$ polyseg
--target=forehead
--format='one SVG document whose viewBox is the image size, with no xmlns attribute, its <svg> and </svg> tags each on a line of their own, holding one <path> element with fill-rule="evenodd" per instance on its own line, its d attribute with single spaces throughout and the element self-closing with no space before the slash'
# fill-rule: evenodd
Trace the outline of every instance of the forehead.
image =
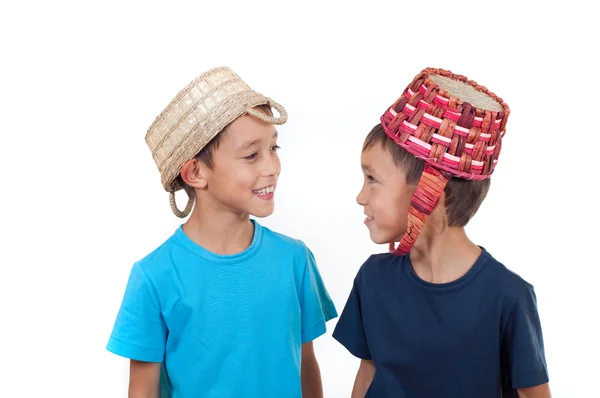
<svg viewBox="0 0 600 398">
<path fill-rule="evenodd" d="M 365 171 L 373 172 L 377 171 L 382 172 L 391 172 L 396 171 L 399 169 L 396 165 L 393 160 L 392 154 L 379 143 L 375 143 L 375 144 L 364 150 L 361 155 L 361 160 L 362 166 Z"/>
<path fill-rule="evenodd" d="M 274 125 L 264 122 L 248 115 L 243 115 L 227 126 L 223 132 L 225 135 L 223 138 L 223 146 L 232 148 L 236 148 L 251 143 L 270 142 L 277 133 L 277 131 Z"/>
</svg>

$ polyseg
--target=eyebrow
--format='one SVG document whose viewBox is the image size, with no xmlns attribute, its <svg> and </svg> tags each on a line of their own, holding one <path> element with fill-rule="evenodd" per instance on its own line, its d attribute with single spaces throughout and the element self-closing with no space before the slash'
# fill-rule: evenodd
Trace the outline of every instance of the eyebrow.
<svg viewBox="0 0 600 398">
<path fill-rule="evenodd" d="M 243 150 L 253 146 L 259 143 L 260 143 L 260 139 L 254 139 L 256 140 L 249 141 L 245 143 L 238 148 L 239 150 Z M 275 131 L 274 135 L 273 135 L 272 139 L 274 139 L 278 137 L 278 131 Z"/>
<path fill-rule="evenodd" d="M 367 172 L 368 173 L 372 173 L 372 169 L 367 165 L 363 164 L 361 166 L 363 171 Z"/>
</svg>

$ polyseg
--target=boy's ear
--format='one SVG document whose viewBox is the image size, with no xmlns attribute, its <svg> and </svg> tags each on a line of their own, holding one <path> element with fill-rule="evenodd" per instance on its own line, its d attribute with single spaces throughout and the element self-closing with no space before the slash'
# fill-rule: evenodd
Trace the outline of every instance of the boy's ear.
<svg viewBox="0 0 600 398">
<path fill-rule="evenodd" d="M 185 163 L 182 167 L 181 173 L 181 177 L 184 182 L 188 185 L 194 188 L 201 189 L 206 188 L 207 184 L 207 175 L 209 171 L 208 167 L 202 162 L 194 158 Z"/>
</svg>

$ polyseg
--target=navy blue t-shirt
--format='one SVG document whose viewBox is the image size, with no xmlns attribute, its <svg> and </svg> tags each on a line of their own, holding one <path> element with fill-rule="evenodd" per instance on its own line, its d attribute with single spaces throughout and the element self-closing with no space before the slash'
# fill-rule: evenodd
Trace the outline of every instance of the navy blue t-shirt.
<svg viewBox="0 0 600 398">
<path fill-rule="evenodd" d="M 372 398 L 484 398 L 517 397 L 516 389 L 534 386 L 548 382 L 542 334 L 534 290 L 532 286 L 493 258 L 483 247 L 482 253 L 473 266 L 463 277 L 450 283 L 433 284 L 420 279 L 415 273 L 409 257 L 384 254 L 373 255 L 362 266 L 355 279 L 353 289 L 332 335 L 357 358 L 373 360 L 376 375 L 365 397 Z"/>
</svg>

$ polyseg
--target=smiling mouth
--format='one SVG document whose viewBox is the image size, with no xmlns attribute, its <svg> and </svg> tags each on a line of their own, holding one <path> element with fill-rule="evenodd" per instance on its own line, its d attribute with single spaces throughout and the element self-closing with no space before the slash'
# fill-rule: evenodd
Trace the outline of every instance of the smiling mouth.
<svg viewBox="0 0 600 398">
<path fill-rule="evenodd" d="M 367 225 L 371 223 L 371 221 L 372 223 L 374 219 L 368 216 L 367 215 L 364 221 L 365 224 Z"/>
<path fill-rule="evenodd" d="M 275 185 L 270 185 L 272 186 L 265 187 L 258 190 L 253 190 L 253 193 L 257 194 L 255 195 L 263 196 L 268 195 L 274 192 L 275 188 Z"/>
</svg>

